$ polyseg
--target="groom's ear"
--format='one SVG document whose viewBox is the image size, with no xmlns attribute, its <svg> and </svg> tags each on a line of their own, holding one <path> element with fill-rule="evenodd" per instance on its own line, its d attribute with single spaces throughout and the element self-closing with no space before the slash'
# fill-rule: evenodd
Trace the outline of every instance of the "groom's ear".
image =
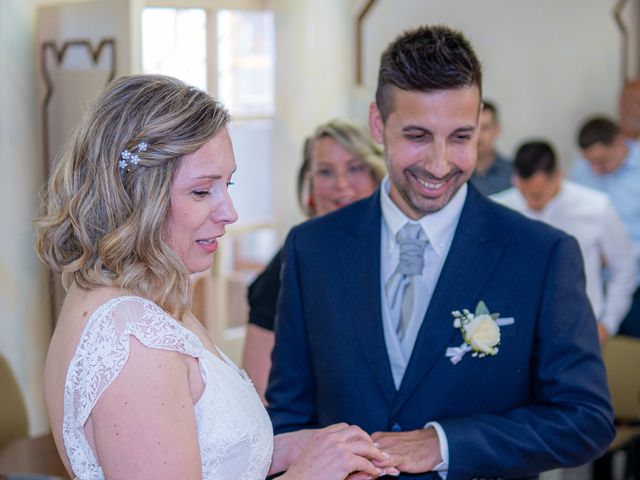
<svg viewBox="0 0 640 480">
<path fill-rule="evenodd" d="M 369 109 L 369 124 L 371 133 L 374 140 L 379 144 L 383 144 L 384 136 L 384 123 L 381 112 L 379 110 L 376 103 L 372 102 Z"/>
</svg>

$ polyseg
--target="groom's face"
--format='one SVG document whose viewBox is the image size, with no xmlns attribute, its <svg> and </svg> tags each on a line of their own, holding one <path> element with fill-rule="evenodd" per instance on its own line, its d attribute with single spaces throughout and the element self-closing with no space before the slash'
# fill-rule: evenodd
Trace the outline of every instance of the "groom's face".
<svg viewBox="0 0 640 480">
<path fill-rule="evenodd" d="M 417 219 L 427 214 L 436 212 L 446 206 L 458 190 L 471 176 L 476 164 L 480 107 L 480 94 L 477 86 L 426 92 L 403 90 L 393 87 L 393 108 L 385 122 L 374 103 L 370 111 L 370 124 L 373 137 L 385 146 L 385 157 L 391 182 L 390 195 L 395 204 L 410 218 Z"/>
</svg>

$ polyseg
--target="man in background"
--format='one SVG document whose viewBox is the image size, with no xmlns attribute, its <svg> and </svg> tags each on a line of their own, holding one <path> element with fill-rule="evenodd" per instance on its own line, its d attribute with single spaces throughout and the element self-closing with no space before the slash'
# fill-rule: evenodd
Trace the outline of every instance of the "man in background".
<svg viewBox="0 0 640 480">
<path fill-rule="evenodd" d="M 578 240 L 585 264 L 586 290 L 598 323 L 600 340 L 604 340 L 610 335 L 615 335 L 630 306 L 635 288 L 636 268 L 634 244 L 607 195 L 595 190 L 564 179 L 564 175 L 552 146 L 543 140 L 522 144 L 517 151 L 514 161 L 514 187 L 491 197 L 497 201 L 531 218 L 545 222 L 572 235 Z"/>
<path fill-rule="evenodd" d="M 480 117 L 480 128 L 478 140 L 478 155 L 476 167 L 471 177 L 471 181 L 480 192 L 487 196 L 504 190 L 512 186 L 511 180 L 512 170 L 511 162 L 497 152 L 496 145 L 496 139 L 500 135 L 501 131 L 497 107 L 494 103 L 487 100 L 483 100 L 483 108 Z"/>
<path fill-rule="evenodd" d="M 575 164 L 572 177 L 575 182 L 600 191 L 608 195 L 635 244 L 637 264 L 640 264 L 640 145 L 637 140 L 627 138 L 621 133 L 617 124 L 607 117 L 594 117 L 585 122 L 578 132 L 578 144 L 582 154 Z M 640 337 L 640 285 L 640 269 L 635 282 L 636 287 L 631 307 L 619 328 L 619 334 Z"/>
</svg>

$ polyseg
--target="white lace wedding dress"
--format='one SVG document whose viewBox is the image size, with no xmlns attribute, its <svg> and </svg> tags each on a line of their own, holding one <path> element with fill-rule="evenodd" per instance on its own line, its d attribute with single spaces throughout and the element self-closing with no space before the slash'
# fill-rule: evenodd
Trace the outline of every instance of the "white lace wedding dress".
<svg viewBox="0 0 640 480">
<path fill-rule="evenodd" d="M 174 351 L 197 358 L 205 385 L 203 394 L 194 406 L 202 464 L 202 476 L 204 480 L 261 480 L 266 477 L 270 464 L 273 446 L 272 428 L 268 416 L 248 378 L 227 358 L 223 361 L 204 348 L 197 336 L 183 326 L 154 303 L 139 297 L 127 296 L 113 299 L 99 307 L 88 321 L 71 362 L 65 383 L 63 433 L 65 449 L 77 480 L 99 480 L 105 477 L 85 434 L 84 427 L 96 402 L 122 369 L 128 358 L 130 335 L 146 346 Z"/>
</svg>

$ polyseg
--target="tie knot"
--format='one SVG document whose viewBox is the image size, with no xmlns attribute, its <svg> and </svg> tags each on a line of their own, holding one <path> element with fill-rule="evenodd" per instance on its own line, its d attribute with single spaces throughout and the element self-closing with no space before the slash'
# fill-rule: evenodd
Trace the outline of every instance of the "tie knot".
<svg viewBox="0 0 640 480">
<path fill-rule="evenodd" d="M 400 250 L 397 272 L 406 275 L 420 275 L 424 267 L 424 252 L 428 242 L 426 234 L 419 224 L 406 223 L 396 235 L 396 240 Z"/>
</svg>

